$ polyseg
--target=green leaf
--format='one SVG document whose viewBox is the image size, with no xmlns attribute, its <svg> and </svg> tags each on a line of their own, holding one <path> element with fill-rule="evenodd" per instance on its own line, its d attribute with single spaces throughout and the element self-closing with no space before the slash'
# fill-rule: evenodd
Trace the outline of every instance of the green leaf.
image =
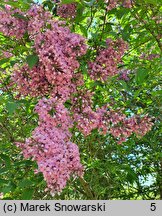
<svg viewBox="0 0 162 216">
<path fill-rule="evenodd" d="M 0 65 L 4 65 L 2 64 L 9 62 L 10 59 L 8 58 L 4 58 L 0 60 Z"/>
<path fill-rule="evenodd" d="M 162 3 L 162 0 L 145 0 L 146 3 L 148 3 L 152 4 L 157 5 Z"/>
<path fill-rule="evenodd" d="M 6 9 L 5 6 L 0 4 L 0 6 L 2 9 Z"/>
<path fill-rule="evenodd" d="M 105 28 L 105 32 L 109 32 L 112 31 L 112 24 L 110 23 L 106 23 Z"/>
<path fill-rule="evenodd" d="M 13 200 L 13 198 L 9 196 L 5 196 L 2 200 Z"/>
<path fill-rule="evenodd" d="M 11 181 L 7 184 L 9 185 L 4 186 L 4 188 L 2 190 L 3 194 L 4 193 L 14 192 L 16 188 L 16 185 Z"/>
<path fill-rule="evenodd" d="M 25 189 L 23 192 L 21 199 L 24 200 L 28 200 L 32 199 L 33 193 L 34 193 L 34 189 Z"/>
<path fill-rule="evenodd" d="M 26 21 L 28 20 L 26 17 L 18 13 L 13 13 L 15 14 L 11 15 L 17 18 L 22 19 Z"/>
<path fill-rule="evenodd" d="M 18 187 L 22 188 L 29 187 L 33 185 L 33 182 L 31 180 L 27 179 L 26 179 L 22 181 L 21 181 L 18 186 Z"/>
<path fill-rule="evenodd" d="M 0 178 L 0 185 L 4 184 L 8 184 L 8 180 L 7 180 Z"/>
<path fill-rule="evenodd" d="M 155 92 L 154 90 L 151 94 L 154 96 L 162 96 L 162 90 L 156 90 Z"/>
<path fill-rule="evenodd" d="M 31 69 L 38 63 L 39 59 L 37 55 L 31 55 L 27 56 L 27 59 L 26 60 L 30 69 Z"/>
<path fill-rule="evenodd" d="M 48 7 L 50 11 L 51 9 L 52 11 L 53 6 L 53 2 L 52 2 L 48 0 L 47 1 L 43 1 L 43 5 L 44 7 Z"/>
<path fill-rule="evenodd" d="M 5 162 L 6 167 L 10 167 L 11 166 L 10 157 L 4 154 L 0 154 L 0 158 Z"/>
<path fill-rule="evenodd" d="M 136 181 L 137 181 L 137 176 L 135 172 L 134 173 L 133 169 L 129 168 L 131 169 L 127 169 L 127 177 L 128 181 L 132 184 Z"/>
<path fill-rule="evenodd" d="M 124 80 L 120 80 L 119 83 L 122 89 L 127 90 L 128 90 L 128 85 L 127 84 Z"/>
<path fill-rule="evenodd" d="M 27 166 L 34 164 L 33 163 L 32 161 L 22 160 L 24 161 L 19 161 L 14 163 L 15 168 L 16 167 Z M 28 164 L 28 162 L 29 162 L 29 163 Z"/>
<path fill-rule="evenodd" d="M 76 2 L 75 0 L 62 0 L 61 3 L 62 4 L 68 4 Z"/>
<path fill-rule="evenodd" d="M 80 25 L 81 33 L 82 31 L 83 35 L 87 37 L 88 33 L 87 35 L 87 29 L 82 25 Z"/>
<path fill-rule="evenodd" d="M 13 114 L 20 104 L 19 104 L 15 102 L 9 102 L 6 104 L 6 108 L 10 115 L 12 115 Z"/>
<path fill-rule="evenodd" d="M 129 13 L 129 9 L 127 8 L 120 8 L 120 10 L 118 10 L 116 14 L 118 19 L 121 19 L 124 15 Z"/>
<path fill-rule="evenodd" d="M 9 0 L 6 2 L 8 3 L 7 4 L 12 6 L 14 8 L 20 8 L 24 10 L 25 9 L 26 10 L 30 8 L 31 7 L 31 3 L 33 3 L 33 1 L 31 0 L 23 0 L 15 1 L 11 0 L 13 1 Z M 0 3 L 4 5 L 7 3 L 4 2 Z"/>
<path fill-rule="evenodd" d="M 18 45 L 13 49 L 13 51 L 18 53 L 22 53 L 29 50 L 26 46 Z"/>
<path fill-rule="evenodd" d="M 0 169 L 0 174 L 3 174 L 9 171 L 9 169 L 5 167 Z"/>
<path fill-rule="evenodd" d="M 148 73 L 146 69 L 143 69 L 141 68 L 137 70 L 136 77 L 136 83 L 138 84 L 142 84 L 145 80 L 146 82 L 146 80 Z"/>
<path fill-rule="evenodd" d="M 4 103 L 5 101 L 5 96 L 4 95 L 0 95 L 0 105 Z"/>
</svg>

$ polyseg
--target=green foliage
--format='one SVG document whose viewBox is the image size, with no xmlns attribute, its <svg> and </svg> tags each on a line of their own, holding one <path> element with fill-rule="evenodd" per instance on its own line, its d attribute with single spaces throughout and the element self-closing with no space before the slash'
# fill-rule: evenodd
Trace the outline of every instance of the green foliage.
<svg viewBox="0 0 162 216">
<path fill-rule="evenodd" d="M 19 0 L 15 1 L 9 0 L 7 2 L 7 4 L 15 8 L 21 8 L 22 10 L 26 10 L 30 8 L 30 7 L 33 2 L 33 0 Z M 5 1 L 1 1 L 0 5 L 4 6 L 6 3 Z"/>
<path fill-rule="evenodd" d="M 31 55 L 27 56 L 26 60 L 30 69 L 31 69 L 38 63 L 39 59 L 37 55 Z"/>
</svg>

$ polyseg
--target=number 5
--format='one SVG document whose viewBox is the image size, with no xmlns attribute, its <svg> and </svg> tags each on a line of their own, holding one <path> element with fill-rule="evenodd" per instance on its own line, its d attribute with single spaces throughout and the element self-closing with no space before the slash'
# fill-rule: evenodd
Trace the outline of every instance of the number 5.
<svg viewBox="0 0 162 216">
<path fill-rule="evenodd" d="M 156 209 L 156 203 L 151 203 L 150 211 L 151 209 L 151 211 L 155 211 Z"/>
</svg>

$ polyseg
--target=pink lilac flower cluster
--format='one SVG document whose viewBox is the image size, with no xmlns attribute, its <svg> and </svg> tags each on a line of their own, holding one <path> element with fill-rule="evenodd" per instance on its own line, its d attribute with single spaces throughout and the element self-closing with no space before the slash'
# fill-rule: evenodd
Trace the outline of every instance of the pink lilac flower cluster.
<svg viewBox="0 0 162 216">
<path fill-rule="evenodd" d="M 86 47 L 84 38 L 77 34 L 71 33 L 69 29 L 64 27 L 59 26 L 58 23 L 53 23 L 51 31 L 49 28 L 44 34 L 39 34 L 35 39 L 35 45 L 36 51 L 39 57 L 39 64 L 43 66 L 44 68 L 45 77 L 50 84 L 55 87 L 52 93 L 53 96 L 59 94 L 66 101 L 70 95 L 73 91 L 75 87 L 72 83 L 72 79 L 75 71 L 80 67 L 79 63 L 77 59 L 80 56 L 84 55 L 86 52 Z M 40 42 L 43 41 L 43 44 Z"/>
<path fill-rule="evenodd" d="M 122 62 L 122 57 L 124 53 L 127 48 L 127 44 L 121 39 L 120 39 L 115 42 L 110 39 L 105 40 L 107 44 L 107 48 L 103 49 L 100 50 L 94 62 L 90 62 L 89 65 L 89 74 L 91 78 L 91 79 L 96 80 L 106 81 L 109 76 L 113 76 L 119 73 L 118 67 L 117 63 L 118 64 Z"/>
<path fill-rule="evenodd" d="M 78 128 L 85 136 L 89 135 L 92 131 L 93 129 L 97 128 L 98 124 L 98 119 L 99 117 L 95 111 L 93 111 L 91 107 L 86 107 L 88 108 L 85 108 L 81 114 L 75 113 L 74 114 L 74 118 L 77 123 Z"/>
<path fill-rule="evenodd" d="M 23 153 L 26 158 L 32 158 L 37 161 L 38 167 L 38 171 L 42 172 L 47 183 L 47 186 L 51 193 L 55 193 L 61 191 L 65 186 L 71 174 L 82 176 L 83 172 L 83 168 L 80 162 L 79 151 L 77 145 L 71 142 L 71 134 L 68 129 L 73 126 L 73 120 L 71 119 L 69 111 L 65 108 L 64 103 L 77 88 L 77 85 L 83 85 L 83 78 L 77 71 L 80 65 L 77 58 L 85 54 L 87 49 L 84 38 L 77 34 L 71 33 L 69 28 L 64 27 L 64 23 L 54 20 L 48 12 L 43 11 L 42 7 L 35 6 L 26 13 L 27 19 L 24 26 L 29 36 L 30 40 L 32 40 L 35 53 L 39 58 L 39 62 L 31 70 L 27 64 L 22 65 L 20 64 L 15 65 L 12 77 L 12 82 L 16 85 L 17 92 L 23 96 L 29 95 L 33 97 L 42 96 L 50 96 L 49 99 L 44 98 L 39 101 L 34 110 L 38 113 L 39 118 L 38 125 L 33 132 L 31 138 L 26 139 L 25 143 L 16 143 L 22 149 Z M 13 36 L 17 36 L 18 33 L 13 32 Z M 17 28 L 19 28 L 19 23 L 17 22 Z M 7 27 L 2 25 L 4 30 Z M 7 14 L 10 19 L 11 14 Z"/>
<path fill-rule="evenodd" d="M 50 194 L 54 194 L 61 191 L 65 186 L 67 182 L 72 174 L 74 175 L 83 176 L 83 167 L 80 162 L 79 150 L 76 144 L 70 142 L 71 134 L 68 129 L 72 126 L 72 121 L 70 117 L 67 109 L 63 106 L 62 101 L 52 98 L 48 99 L 44 98 L 37 103 L 35 110 L 38 114 L 39 118 L 39 124 L 37 128 L 33 132 L 31 138 L 26 139 L 25 143 L 16 143 L 22 150 L 25 158 L 31 158 L 37 162 L 38 166 L 38 170 L 35 172 L 42 172 L 48 186 L 47 190 L 50 190 Z"/>
<path fill-rule="evenodd" d="M 47 27 L 48 21 L 49 19 L 49 22 L 52 18 L 50 12 L 44 10 L 42 6 L 39 6 L 35 5 L 29 9 L 26 13 L 26 15 L 28 18 L 27 27 L 27 31 L 29 34 L 31 39 L 35 37 L 33 36 L 36 36 L 39 32 L 43 32 L 48 26 Z"/>
<path fill-rule="evenodd" d="M 105 1 L 107 5 L 107 10 L 112 10 L 112 9 L 117 7 L 121 5 L 122 6 L 127 8 L 131 8 L 132 6 L 132 0 L 107 0 Z"/>
<path fill-rule="evenodd" d="M 107 105 L 106 105 L 101 108 L 98 108 L 95 112 L 92 108 L 92 104 L 93 104 L 91 97 L 92 98 L 93 93 L 82 90 L 78 92 L 78 97 L 74 97 L 72 101 L 73 107 L 72 105 L 73 117 L 74 121 L 77 122 L 77 126 L 80 131 L 86 136 L 90 134 L 92 130 L 97 128 L 98 129 L 100 133 L 105 135 L 108 133 L 112 134 L 117 140 L 119 144 L 126 141 L 128 137 L 130 137 L 132 133 L 134 133 L 139 136 L 144 136 L 151 128 L 153 124 L 152 119 L 147 116 L 145 116 L 141 118 L 139 116 L 135 116 L 128 118 L 119 110 L 107 110 Z"/>
<path fill-rule="evenodd" d="M 143 53 L 140 57 L 142 59 L 151 61 L 149 60 L 153 60 L 157 58 L 160 58 L 160 55 L 158 54 L 150 53 L 152 54 L 147 54 Z"/>
<path fill-rule="evenodd" d="M 26 139 L 25 143 L 17 143 L 17 146 L 21 148 L 23 152 L 24 158 L 31 158 L 37 162 L 38 166 L 38 170 L 35 172 L 42 172 L 45 180 L 47 183 L 48 191 L 49 189 L 52 195 L 60 191 L 65 187 L 67 182 L 72 174 L 82 176 L 83 172 L 83 168 L 80 162 L 79 150 L 76 144 L 72 143 L 73 142 L 67 141 L 66 135 L 62 129 L 54 127 L 49 122 L 44 123 L 40 123 L 38 127 L 34 130 L 31 138 Z"/>
<path fill-rule="evenodd" d="M 134 133 L 138 136 L 144 136 L 151 128 L 153 124 L 152 119 L 147 116 L 141 117 L 134 115 L 133 117 L 129 117 L 129 118 L 124 114 L 123 114 L 122 110 L 113 110 L 110 105 L 105 105 L 101 108 L 97 108 L 96 111 L 92 109 L 93 105 L 93 92 L 89 91 L 87 91 L 84 89 L 79 89 L 74 97 L 71 98 L 72 105 L 71 110 L 73 113 L 73 120 L 77 123 L 77 127 L 85 136 L 89 135 L 92 131 L 94 129 L 98 129 L 101 134 L 105 135 L 109 133 L 113 135 L 113 137 L 117 139 L 118 144 L 122 144 L 121 143 L 126 141 L 128 137 L 130 137 L 132 133 Z"/>
<path fill-rule="evenodd" d="M 126 141 L 128 137 L 130 137 L 132 133 L 134 133 L 138 136 L 141 137 L 145 135 L 148 131 L 150 131 L 153 125 L 152 120 L 152 118 L 149 118 L 148 115 L 141 117 L 137 115 L 130 117 L 129 118 L 119 110 L 113 110 L 111 109 L 107 110 L 106 107 L 108 106 L 103 106 L 102 108 L 98 108 L 96 112 L 98 115 L 98 122 L 97 127 L 99 130 L 101 134 L 105 134 L 109 133 L 113 135 L 117 140 L 118 144 L 120 144 Z"/>
<path fill-rule="evenodd" d="M 19 94 L 19 96 L 23 95 L 24 96 L 30 95 L 34 97 L 38 96 L 42 96 L 46 95 L 51 91 L 52 87 L 52 86 L 49 85 L 48 81 L 45 77 L 44 69 L 42 65 L 37 66 L 31 69 L 30 70 L 27 64 L 26 64 L 22 66 L 18 64 L 17 63 L 14 67 L 14 71 L 11 78 L 12 78 L 12 83 L 10 84 L 16 84 L 16 89 Z"/>
<path fill-rule="evenodd" d="M 21 15 L 21 16 L 25 15 L 18 9 L 13 9 L 9 6 L 7 5 L 6 4 L 5 9 L 1 10 L 3 9 L 0 10 L 0 32 L 1 32 L 6 36 L 13 36 L 17 39 L 18 39 L 22 38 L 25 32 L 27 27 L 27 23 L 26 20 L 23 19 L 18 17 L 17 14 Z"/>
<path fill-rule="evenodd" d="M 57 15 L 61 17 L 66 19 L 69 18 L 73 18 L 71 19 L 75 18 L 77 10 L 77 6 L 76 3 L 73 3 L 69 4 L 63 4 L 58 6 L 57 11 Z"/>
<path fill-rule="evenodd" d="M 119 78 L 117 79 L 121 80 L 128 81 L 130 80 L 129 76 L 130 70 L 123 69 L 123 71 L 122 69 L 119 73 Z"/>
<path fill-rule="evenodd" d="M 87 89 L 79 89 L 76 93 L 71 99 L 72 105 L 71 110 L 73 113 L 73 118 L 76 123 L 77 121 L 77 126 L 80 131 L 86 136 L 90 134 L 92 130 L 96 128 L 97 127 L 98 119 L 98 114 L 94 111 L 92 109 L 93 100 L 92 102 L 93 93 L 90 91 L 85 90 Z"/>
<path fill-rule="evenodd" d="M 118 144 L 125 142 L 134 132 L 137 136 L 141 137 L 145 135 L 151 128 L 153 124 L 152 119 L 147 116 L 141 117 L 137 115 L 131 116 L 133 117 L 128 117 L 124 114 L 123 114 L 122 110 L 113 110 L 110 106 L 110 109 L 107 104 L 100 108 L 97 108 L 95 112 L 92 108 L 93 103 L 92 100 L 92 95 L 94 95 L 90 92 L 80 91 L 78 93 L 78 97 L 74 97 L 72 101 L 73 105 L 72 108 L 74 121 L 77 122 L 77 126 L 80 131 L 86 136 L 90 134 L 91 133 L 93 129 L 98 129 L 100 133 L 104 135 L 109 134 L 113 135 L 113 137 L 117 139 Z"/>
<path fill-rule="evenodd" d="M 65 132 L 66 132 L 68 136 L 68 130 L 71 126 L 72 127 L 73 122 L 71 116 L 70 118 L 69 112 L 66 107 L 62 104 L 64 103 L 56 97 L 54 98 L 49 98 L 51 99 L 44 98 L 40 100 L 39 101 L 35 107 L 35 111 L 38 113 L 39 119 L 40 120 L 44 122 L 50 122 L 50 124 L 54 127 L 60 128 Z"/>
<path fill-rule="evenodd" d="M 128 137 L 130 137 L 132 133 L 134 133 L 138 136 L 140 137 L 144 136 L 147 132 L 151 130 L 153 124 L 152 122 L 152 118 L 149 118 L 147 115 L 143 117 L 140 117 L 135 115 L 135 116 L 128 118 L 123 119 L 119 124 L 114 124 L 110 129 L 110 133 L 118 140 L 118 144 L 120 144 L 126 141 Z"/>
<path fill-rule="evenodd" d="M 72 92 L 73 93 L 75 90 L 76 86 L 72 79 L 76 71 L 80 66 L 77 58 L 85 54 L 87 49 L 84 38 L 78 34 L 71 33 L 69 28 L 62 26 L 62 22 L 54 21 L 48 12 L 42 12 L 42 8 L 35 7 L 29 10 L 27 14 L 29 19 L 28 23 L 27 28 L 30 38 L 33 38 L 35 51 L 39 58 L 39 61 L 37 65 L 30 70 L 27 64 L 22 66 L 16 65 L 12 77 L 13 82 L 17 84 L 17 90 L 23 94 L 21 95 L 42 96 L 48 93 L 54 97 L 59 96 L 66 101 Z"/>
<path fill-rule="evenodd" d="M 0 51 L 3 53 L 0 55 L 0 59 L 1 57 L 3 58 L 6 57 L 4 58 L 9 58 L 13 56 L 12 52 L 6 51 Z"/>
</svg>

